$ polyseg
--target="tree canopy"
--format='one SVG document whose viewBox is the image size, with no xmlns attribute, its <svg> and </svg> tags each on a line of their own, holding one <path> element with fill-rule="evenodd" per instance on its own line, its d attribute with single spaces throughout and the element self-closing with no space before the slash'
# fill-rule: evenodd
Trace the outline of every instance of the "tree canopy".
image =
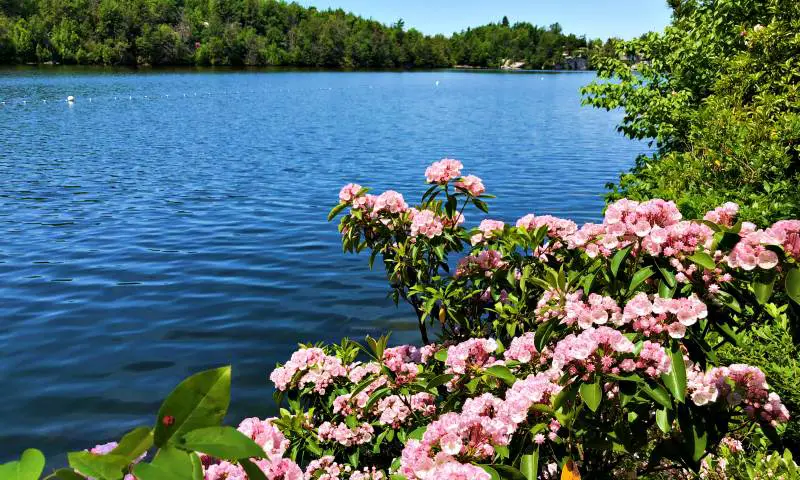
<svg viewBox="0 0 800 480">
<path fill-rule="evenodd" d="M 533 68 L 575 68 L 567 59 L 577 55 L 588 60 L 582 67 L 588 67 L 595 54 L 607 52 L 601 40 L 587 41 L 585 37 L 564 34 L 558 24 L 545 28 L 526 23 L 511 24 L 506 16 L 498 23 L 467 30 L 449 37 L 442 35 L 426 35 L 400 21 L 390 25 L 357 16 L 340 9 L 323 11 L 277 0 L 0 0 L 0 63 L 46 63 L 124 65 L 249 65 L 342 68 L 416 68 L 446 67 L 458 64 L 482 67 L 498 67 L 507 59 L 523 62 Z"/>
</svg>

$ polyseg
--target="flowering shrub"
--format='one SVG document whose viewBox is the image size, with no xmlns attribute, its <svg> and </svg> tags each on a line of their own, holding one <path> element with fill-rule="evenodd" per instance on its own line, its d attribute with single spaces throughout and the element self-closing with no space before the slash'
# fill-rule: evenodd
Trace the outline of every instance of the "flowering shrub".
<svg viewBox="0 0 800 480">
<path fill-rule="evenodd" d="M 466 206 L 487 212 L 485 187 L 478 177 L 460 175 L 464 165 L 452 159 L 433 164 L 425 174 L 430 186 L 419 204 L 411 207 L 399 193 L 390 190 L 375 197 L 359 185 L 345 185 L 330 218 L 339 216 L 344 249 L 351 252 L 370 251 L 370 264 L 380 257 L 396 299 L 408 301 L 418 315 L 422 345 L 388 346 L 388 337 L 368 338 L 365 345 L 345 339 L 339 345 L 304 345 L 271 373 L 279 415 L 271 419 L 246 418 L 237 429 L 220 426 L 229 402 L 230 368 L 202 372 L 182 382 L 161 406 L 154 428 L 136 429 L 118 443 L 68 455 L 72 470 L 56 471 L 55 478 L 137 479 L 404 480 L 556 478 L 562 472 L 594 478 L 613 478 L 628 472 L 651 478 L 715 477 L 735 441 L 758 438 L 776 445 L 790 414 L 757 365 L 720 365 L 715 352 L 768 319 L 797 323 L 800 282 L 797 221 L 780 222 L 766 229 L 736 221 L 736 206 L 726 205 L 707 214 L 703 220 L 684 220 L 673 203 L 656 200 L 641 203 L 625 200 L 610 205 L 602 223 L 582 225 L 548 216 L 527 215 L 514 224 L 484 219 L 475 230 L 464 227 Z M 453 272 L 448 254 L 466 251 Z M 435 344 L 427 336 L 431 325 L 440 333 Z M 155 457 L 141 457 L 156 446 Z"/>
</svg>

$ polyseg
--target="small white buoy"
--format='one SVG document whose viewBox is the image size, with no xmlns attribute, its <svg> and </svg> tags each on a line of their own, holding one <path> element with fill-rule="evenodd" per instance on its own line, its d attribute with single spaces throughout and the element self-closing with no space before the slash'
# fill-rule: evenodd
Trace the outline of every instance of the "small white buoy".
<svg viewBox="0 0 800 480">
<path fill-rule="evenodd" d="M 69 103 L 73 103 L 75 101 L 75 97 L 70 95 L 70 96 L 67 97 L 66 101 Z"/>
<path fill-rule="evenodd" d="M 132 96 L 129 96 L 129 100 L 132 100 Z"/>
<path fill-rule="evenodd" d="M 89 100 L 90 104 L 92 102 L 92 98 L 90 96 Z"/>
<path fill-rule="evenodd" d="M 440 85 L 440 81 L 438 79 L 435 83 L 436 86 L 438 87 Z"/>
</svg>

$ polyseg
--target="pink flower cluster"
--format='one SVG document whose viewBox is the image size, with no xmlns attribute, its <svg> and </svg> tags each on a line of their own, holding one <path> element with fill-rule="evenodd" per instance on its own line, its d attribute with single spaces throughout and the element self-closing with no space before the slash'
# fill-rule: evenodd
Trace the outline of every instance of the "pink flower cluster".
<svg viewBox="0 0 800 480">
<path fill-rule="evenodd" d="M 428 183 L 434 183 L 442 185 L 456 178 L 460 177 L 463 164 L 456 160 L 446 158 L 434 163 L 426 169 L 425 174 Z"/>
<path fill-rule="evenodd" d="M 468 459 L 474 461 L 486 460 L 495 453 L 495 447 L 508 445 L 513 434 L 521 424 L 528 419 L 530 409 L 535 404 L 549 404 L 551 397 L 562 389 L 547 374 L 537 374 L 516 382 L 506 395 L 506 399 L 502 400 L 488 393 L 466 401 L 460 413 L 447 413 L 428 426 L 421 441 L 410 440 L 402 452 L 400 472 L 410 480 L 437 479 L 461 479 L 490 478 L 481 470 L 469 464 L 462 463 L 457 459 Z"/>
<path fill-rule="evenodd" d="M 373 209 L 374 213 L 388 213 L 395 214 L 402 213 L 408 210 L 408 205 L 401 194 L 395 191 L 389 190 L 382 193 L 375 199 Z"/>
<path fill-rule="evenodd" d="M 609 256 L 614 249 L 625 247 L 635 241 L 647 237 L 656 228 L 656 235 L 660 234 L 659 228 L 664 228 L 679 222 L 682 217 L 674 203 L 656 199 L 641 203 L 626 199 L 622 199 L 608 206 L 602 225 L 586 224 L 568 239 L 569 248 L 583 248 L 591 258 L 598 255 Z"/>
<path fill-rule="evenodd" d="M 318 429 L 318 437 L 320 441 L 335 442 L 345 446 L 350 446 L 359 445 L 370 442 L 373 438 L 374 430 L 371 424 L 367 423 L 363 423 L 352 428 L 344 423 L 340 423 L 334 426 L 331 422 L 323 422 Z"/>
<path fill-rule="evenodd" d="M 790 417 L 788 410 L 781 402 L 780 398 L 777 394 L 768 392 L 768 386 L 765 375 L 759 368 L 742 364 L 735 364 L 728 367 L 715 367 L 705 373 L 701 372 L 694 365 L 687 369 L 687 386 L 693 402 L 697 405 L 704 405 L 723 400 L 731 407 L 741 406 L 746 414 L 751 418 L 757 419 L 775 426 L 788 421 Z"/>
<path fill-rule="evenodd" d="M 351 467 L 338 464 L 333 456 L 325 456 L 319 459 L 311 461 L 306 468 L 305 479 L 309 480 L 313 479 L 318 480 L 340 480 L 340 474 L 345 474 L 351 472 Z"/>
<path fill-rule="evenodd" d="M 550 215 L 536 216 L 532 214 L 528 214 L 517 221 L 515 226 L 531 231 L 536 230 L 544 226 L 548 226 L 547 235 L 552 240 L 565 240 L 570 236 L 577 232 L 577 225 L 572 220 L 558 218 Z"/>
<path fill-rule="evenodd" d="M 765 232 L 771 239 L 774 243 L 782 246 L 787 255 L 793 257 L 796 261 L 800 262 L 800 220 L 783 220 L 777 222 Z"/>
<path fill-rule="evenodd" d="M 722 226 L 729 227 L 733 226 L 735 218 L 738 215 L 739 207 L 736 203 L 728 202 L 705 214 L 704 219 L 705 220 Z"/>
<path fill-rule="evenodd" d="M 386 480 L 387 478 L 384 472 L 373 467 L 365 467 L 359 471 L 354 471 L 349 478 L 349 480 Z"/>
<path fill-rule="evenodd" d="M 362 186 L 358 184 L 350 183 L 343 187 L 340 191 L 339 195 L 339 199 L 341 203 L 348 203 L 354 200 L 359 197 L 359 193 L 362 191 Z"/>
<path fill-rule="evenodd" d="M 577 324 L 580 328 L 585 329 L 591 328 L 595 325 L 603 325 L 609 322 L 609 321 L 618 326 L 623 324 L 622 312 L 615 300 L 610 297 L 603 296 L 593 293 L 585 300 L 572 296 L 567 299 L 564 307 L 565 313 L 562 323 L 569 325 Z M 578 292 L 582 297 L 582 290 Z"/>
<path fill-rule="evenodd" d="M 476 274 L 480 274 L 486 277 L 491 277 L 498 270 L 503 268 L 508 264 L 502 258 L 502 254 L 495 250 L 483 250 L 476 255 L 472 255 L 462 258 L 457 265 L 455 275 L 457 277 L 470 276 Z"/>
<path fill-rule="evenodd" d="M 419 372 L 419 368 L 418 364 L 422 362 L 422 350 L 408 344 L 396 347 L 388 348 L 384 350 L 383 359 L 384 365 L 395 374 L 395 384 L 402 385 L 412 382 L 417 376 Z"/>
<path fill-rule="evenodd" d="M 781 244 L 771 234 L 762 230 L 757 230 L 754 224 L 746 222 L 742 225 L 740 233 L 741 238 L 731 251 L 727 258 L 728 265 L 733 268 L 740 268 L 746 271 L 754 270 L 757 266 L 763 269 L 772 269 L 778 265 L 779 259 L 776 253 L 766 248 L 767 245 L 772 245 Z"/>
<path fill-rule="evenodd" d="M 505 223 L 501 221 L 495 220 L 485 219 L 480 222 L 478 229 L 481 232 L 471 236 L 471 241 L 472 245 L 477 245 L 487 241 L 495 237 L 497 233 L 501 233 L 505 227 Z"/>
<path fill-rule="evenodd" d="M 577 335 L 570 335 L 564 338 L 556 344 L 553 354 L 552 368 L 557 371 L 561 371 L 580 378 L 584 381 L 590 381 L 595 373 L 618 374 L 622 371 L 631 372 L 638 369 L 649 375 L 654 377 L 669 371 L 670 365 L 669 359 L 666 353 L 660 345 L 656 344 L 649 346 L 645 358 L 640 355 L 637 360 L 632 357 L 635 347 L 632 341 L 616 330 L 605 326 L 597 328 L 591 328 L 583 331 Z"/>
<path fill-rule="evenodd" d="M 413 412 L 416 412 L 423 416 L 431 416 L 436 413 L 435 397 L 428 393 L 423 392 L 408 396 L 404 396 L 392 395 L 384 398 L 379 401 L 377 410 L 380 414 L 379 423 L 392 426 L 392 428 L 398 428 L 409 421 Z"/>
<path fill-rule="evenodd" d="M 448 348 L 445 364 L 447 373 L 462 375 L 466 374 L 470 370 L 487 368 L 498 363 L 496 359 L 492 354 L 497 350 L 498 346 L 497 342 L 492 339 L 473 338 Z"/>
<path fill-rule="evenodd" d="M 463 177 L 458 181 L 454 184 L 456 188 L 463 190 L 469 193 L 472 197 L 477 197 L 485 193 L 485 188 L 480 178 L 476 176 L 472 175 L 468 175 Z"/>
<path fill-rule="evenodd" d="M 238 430 L 253 440 L 264 449 L 266 458 L 273 460 L 280 459 L 284 454 L 290 443 L 280 430 L 272 424 L 272 419 L 261 420 L 258 418 L 249 418 L 242 421 L 239 426 Z"/>
<path fill-rule="evenodd" d="M 422 235 L 429 238 L 433 238 L 442 234 L 444 227 L 442 220 L 433 211 L 427 210 L 418 211 L 412 210 L 413 214 L 410 230 L 410 236 L 415 237 Z"/>
<path fill-rule="evenodd" d="M 510 361 L 516 361 L 523 364 L 527 364 L 539 359 L 544 362 L 545 358 L 541 356 L 535 346 L 535 333 L 531 332 L 528 332 L 520 336 L 513 338 L 509 347 L 504 353 L 505 360 Z"/>
<path fill-rule="evenodd" d="M 284 365 L 274 370 L 270 376 L 270 380 L 274 383 L 277 389 L 283 391 L 295 386 L 292 381 L 299 375 L 296 387 L 303 388 L 308 384 L 313 385 L 314 391 L 320 394 L 324 394 L 329 386 L 339 377 L 346 377 L 347 371 L 340 359 L 333 356 L 328 356 L 321 348 L 303 348 L 293 353 L 289 361 Z"/>
<path fill-rule="evenodd" d="M 642 245 L 645 251 L 652 256 L 657 256 L 661 255 L 680 258 L 694 254 L 700 246 L 705 250 L 709 250 L 712 244 L 714 232 L 711 228 L 704 224 L 690 221 L 682 221 L 665 227 L 654 227 L 647 236 L 643 238 Z"/>
<path fill-rule="evenodd" d="M 626 323 L 631 322 L 634 330 L 641 332 L 646 336 L 653 336 L 658 335 L 666 331 L 671 338 L 684 338 L 687 328 L 695 324 L 698 320 L 706 318 L 708 314 L 707 306 L 694 294 L 688 298 L 668 299 L 655 296 L 650 296 L 641 292 L 628 302 L 624 309 L 623 318 Z"/>
</svg>

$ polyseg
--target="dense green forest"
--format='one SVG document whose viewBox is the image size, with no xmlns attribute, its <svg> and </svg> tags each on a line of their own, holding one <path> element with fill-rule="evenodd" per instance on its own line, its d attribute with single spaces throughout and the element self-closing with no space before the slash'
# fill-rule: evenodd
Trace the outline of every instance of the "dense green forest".
<svg viewBox="0 0 800 480">
<path fill-rule="evenodd" d="M 338 10 L 323 11 L 277 0 L 0 0 L 0 63 L 46 63 L 122 65 L 255 65 L 351 68 L 404 68 L 467 65 L 478 67 L 498 67 L 507 59 L 522 62 L 529 68 L 590 68 L 599 57 L 613 55 L 613 41 L 591 40 L 563 32 L 559 24 L 541 27 L 526 23 L 510 24 L 505 16 L 502 21 L 457 33 L 449 37 L 442 35 L 428 36 L 412 28 L 406 29 L 403 20 L 387 25 Z"/>
</svg>

